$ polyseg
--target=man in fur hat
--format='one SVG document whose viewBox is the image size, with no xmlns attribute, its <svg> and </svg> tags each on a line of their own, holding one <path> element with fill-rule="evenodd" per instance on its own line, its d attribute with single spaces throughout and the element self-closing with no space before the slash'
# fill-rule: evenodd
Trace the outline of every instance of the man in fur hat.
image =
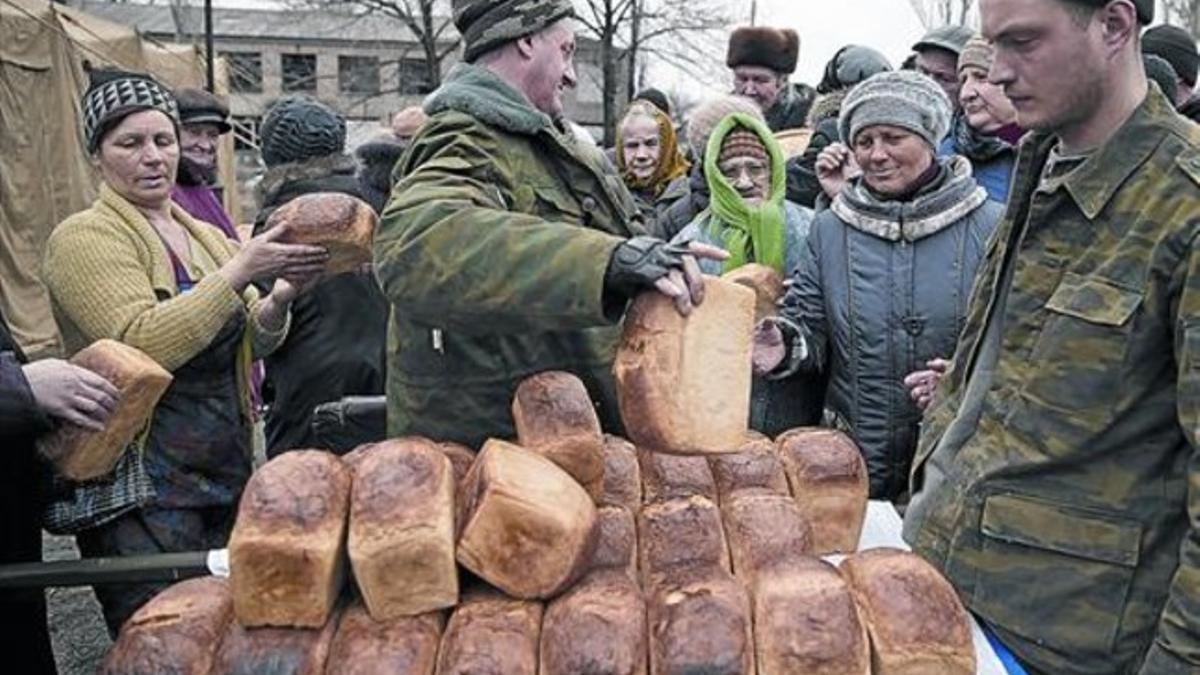
<svg viewBox="0 0 1200 675">
<path fill-rule="evenodd" d="M 769 127 L 774 132 L 804 127 L 809 108 L 816 94 L 808 85 L 790 83 L 789 78 L 796 68 L 799 48 L 799 37 L 795 30 L 764 27 L 739 27 L 732 33 L 728 46 L 726 63 L 733 73 L 733 93 L 753 100 L 760 106 Z"/>
</svg>

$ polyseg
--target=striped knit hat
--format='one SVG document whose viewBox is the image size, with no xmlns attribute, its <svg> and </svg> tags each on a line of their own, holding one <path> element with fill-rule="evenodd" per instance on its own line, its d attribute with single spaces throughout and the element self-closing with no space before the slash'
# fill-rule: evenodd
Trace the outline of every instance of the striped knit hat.
<svg viewBox="0 0 1200 675">
<path fill-rule="evenodd" d="M 87 150 L 93 153 L 97 150 L 104 136 L 125 117 L 133 113 L 145 110 L 158 110 L 170 117 L 178 132 L 179 119 L 176 101 L 171 92 L 160 84 L 150 75 L 113 69 L 88 70 L 89 86 L 82 99 L 82 113 Z"/>
<path fill-rule="evenodd" d="M 718 163 L 722 163 L 736 157 L 751 157 L 769 164 L 770 160 L 766 146 L 755 132 L 747 128 L 739 127 L 726 135 L 722 143 L 720 153 L 718 157 Z"/>
</svg>

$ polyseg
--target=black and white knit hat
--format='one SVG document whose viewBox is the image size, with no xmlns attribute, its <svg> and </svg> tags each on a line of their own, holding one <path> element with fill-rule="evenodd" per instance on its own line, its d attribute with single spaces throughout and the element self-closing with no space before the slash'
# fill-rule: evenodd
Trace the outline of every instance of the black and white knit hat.
<svg viewBox="0 0 1200 675">
<path fill-rule="evenodd" d="M 177 103 L 170 91 L 147 74 L 111 69 L 89 70 L 89 86 L 82 99 L 82 109 L 85 138 L 89 152 L 95 152 L 106 134 L 122 119 L 130 114 L 144 110 L 159 110 L 168 116 L 177 127 L 179 122 Z"/>
<path fill-rule="evenodd" d="M 879 73 L 870 77 L 854 87 L 842 102 L 838 125 L 839 133 L 843 143 L 852 146 L 859 131 L 872 125 L 889 125 L 908 130 L 922 138 L 935 149 L 950 130 L 951 108 L 948 97 L 933 80 L 920 73 L 902 70 Z"/>
</svg>

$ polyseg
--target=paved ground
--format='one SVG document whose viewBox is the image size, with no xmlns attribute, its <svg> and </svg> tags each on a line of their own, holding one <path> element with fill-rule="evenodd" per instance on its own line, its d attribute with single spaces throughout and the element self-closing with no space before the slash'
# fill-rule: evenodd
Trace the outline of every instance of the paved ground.
<svg viewBox="0 0 1200 675">
<path fill-rule="evenodd" d="M 54 588 L 47 591 L 49 625 L 59 675 L 93 675 L 110 644 L 110 640 L 101 617 L 100 607 L 90 587 Z M 73 537 L 61 537 L 43 533 L 43 556 L 46 561 L 79 558 Z"/>
</svg>

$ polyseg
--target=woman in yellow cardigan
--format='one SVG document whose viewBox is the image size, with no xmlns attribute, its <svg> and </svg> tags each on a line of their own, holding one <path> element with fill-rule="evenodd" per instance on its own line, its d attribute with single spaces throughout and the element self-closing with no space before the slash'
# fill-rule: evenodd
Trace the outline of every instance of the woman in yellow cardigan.
<svg viewBox="0 0 1200 675">
<path fill-rule="evenodd" d="M 139 348 L 173 374 L 174 380 L 156 408 L 147 432 L 125 452 L 113 475 L 100 481 L 60 486 L 47 512 L 47 527 L 75 533 L 83 555 L 89 557 L 143 554 L 224 547 L 240 493 L 251 470 L 251 427 L 248 402 L 250 361 L 272 351 L 285 337 L 291 301 L 320 272 L 328 256 L 324 248 L 280 243 L 270 231 L 238 248 L 215 227 L 191 217 L 170 200 L 179 156 L 177 111 L 171 94 L 148 76 L 117 71 L 96 71 L 83 101 L 85 139 L 103 181 L 96 203 L 59 224 L 47 243 L 42 271 L 68 351 L 72 353 L 98 339 L 111 338 Z M 153 584 L 97 587 L 110 632 L 115 633 L 126 618 L 161 587 Z M 261 297 L 251 282 L 278 278 L 269 294 Z"/>
</svg>

